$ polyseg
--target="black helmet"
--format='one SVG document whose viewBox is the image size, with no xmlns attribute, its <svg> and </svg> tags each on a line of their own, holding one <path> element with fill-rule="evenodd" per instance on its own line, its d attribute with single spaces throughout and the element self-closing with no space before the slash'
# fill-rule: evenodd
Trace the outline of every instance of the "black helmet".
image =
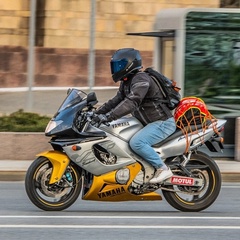
<svg viewBox="0 0 240 240">
<path fill-rule="evenodd" d="M 142 60 L 139 51 L 132 48 L 124 48 L 116 51 L 113 55 L 110 62 L 111 68 L 112 77 L 114 82 L 121 80 L 126 77 L 130 73 L 141 68 L 142 68 Z"/>
</svg>

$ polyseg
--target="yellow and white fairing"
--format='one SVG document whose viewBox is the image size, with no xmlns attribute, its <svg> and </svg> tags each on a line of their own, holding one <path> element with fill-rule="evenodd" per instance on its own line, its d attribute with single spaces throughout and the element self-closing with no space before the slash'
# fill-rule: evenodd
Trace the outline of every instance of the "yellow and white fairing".
<svg viewBox="0 0 240 240">
<path fill-rule="evenodd" d="M 83 200 L 106 201 L 129 201 L 136 200 L 140 201 L 151 200 L 162 200 L 162 198 L 158 193 L 154 192 L 137 195 L 130 193 L 128 189 L 129 189 L 130 185 L 134 179 L 141 169 L 141 165 L 139 163 L 135 163 L 125 167 L 129 170 L 130 174 L 130 175 L 129 179 L 126 184 L 118 184 L 116 180 L 116 175 L 118 171 L 118 170 L 99 176 L 95 176 L 93 177 L 93 181 L 91 186 L 87 193 L 83 196 Z"/>
<path fill-rule="evenodd" d="M 137 162 L 134 163 L 129 165 L 124 167 L 124 168 L 109 172 L 100 176 L 94 176 L 90 189 L 87 192 L 82 199 L 84 200 L 107 201 L 128 201 L 137 200 L 141 201 L 150 200 L 162 200 L 162 196 L 155 192 L 136 195 L 129 192 L 129 188 L 135 178 L 141 170 L 141 165 Z M 56 151 L 45 151 L 37 155 L 39 156 L 43 156 L 49 159 L 53 166 L 52 173 L 50 179 L 49 184 L 57 183 L 61 178 L 70 162 L 70 160 L 66 154 Z M 123 174 L 127 171 L 129 173 L 124 176 L 118 176 L 118 178 L 127 178 L 126 183 L 124 184 L 119 184 L 116 179 L 118 173 Z"/>
<path fill-rule="evenodd" d="M 55 151 L 51 150 L 53 151 L 48 151 L 40 153 L 36 156 L 43 156 L 49 159 L 49 160 L 52 164 L 53 168 L 51 176 L 49 182 L 49 184 L 52 184 L 58 182 L 62 177 L 62 176 L 66 170 L 66 169 L 70 162 L 70 160 L 66 154 L 61 152 Z"/>
</svg>

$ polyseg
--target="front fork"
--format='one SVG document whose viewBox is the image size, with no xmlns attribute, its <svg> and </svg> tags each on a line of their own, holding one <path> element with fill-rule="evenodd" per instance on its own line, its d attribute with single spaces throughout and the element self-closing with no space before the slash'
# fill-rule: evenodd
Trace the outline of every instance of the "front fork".
<svg viewBox="0 0 240 240">
<path fill-rule="evenodd" d="M 70 160 L 67 155 L 61 152 L 53 150 L 49 151 L 46 151 L 38 154 L 37 156 L 42 156 L 47 158 L 52 164 L 53 170 L 52 168 L 52 173 L 50 179 L 49 184 L 53 184 L 59 181 L 62 177 L 66 170 L 66 169 L 70 162 Z"/>
</svg>

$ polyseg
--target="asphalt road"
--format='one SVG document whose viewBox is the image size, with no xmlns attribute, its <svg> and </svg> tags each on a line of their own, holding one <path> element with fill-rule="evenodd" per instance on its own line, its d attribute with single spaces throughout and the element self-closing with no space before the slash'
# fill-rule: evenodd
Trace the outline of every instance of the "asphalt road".
<svg viewBox="0 0 240 240">
<path fill-rule="evenodd" d="M 16 240 L 29 239 L 33 240 L 38 239 L 49 239 L 53 240 L 64 239 L 86 239 L 93 240 L 110 239 L 121 240 L 126 238 L 131 240 L 140 239 L 146 239 L 150 240 L 163 239 L 173 240 L 190 239 L 198 240 L 203 239 L 219 240 L 232 239 L 239 239 L 240 231 L 240 183 L 224 183 L 220 195 L 214 204 L 207 209 L 199 213 L 185 213 L 177 211 L 167 204 L 165 200 L 158 202 L 120 202 L 114 203 L 86 201 L 79 200 L 67 210 L 60 212 L 45 212 L 36 208 L 29 200 L 26 195 L 23 182 L 0 182 L 0 239 Z"/>
</svg>

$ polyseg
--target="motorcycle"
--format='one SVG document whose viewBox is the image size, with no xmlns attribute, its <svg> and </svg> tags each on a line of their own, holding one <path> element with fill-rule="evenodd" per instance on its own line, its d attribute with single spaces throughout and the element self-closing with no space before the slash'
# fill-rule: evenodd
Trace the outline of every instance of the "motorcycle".
<svg viewBox="0 0 240 240">
<path fill-rule="evenodd" d="M 45 135 L 51 138 L 50 143 L 53 149 L 45 152 L 39 153 L 28 169 L 25 178 L 25 187 L 27 195 L 33 204 L 44 211 L 60 211 L 68 208 L 76 201 L 81 193 L 82 200 L 106 201 L 135 201 L 162 200 L 162 194 L 171 206 L 179 211 L 192 212 L 201 211 L 209 207 L 218 197 L 221 187 L 221 175 L 218 167 L 214 160 L 205 153 L 199 150 L 199 147 L 205 144 L 211 151 L 221 151 L 223 147 L 220 134 L 227 120 L 218 119 L 208 127 L 206 131 L 202 131 L 199 125 L 199 131 L 186 135 L 179 129 L 165 140 L 153 146 L 156 151 L 171 169 L 174 175 L 160 183 L 152 184 L 148 181 L 153 177 L 155 170 L 151 165 L 131 150 L 128 143 L 132 136 L 144 126 L 134 117 L 127 116 L 108 123 L 94 124 L 92 120 L 97 102 L 96 94 L 92 92 L 88 94 L 78 89 L 70 89 L 67 96 L 56 113 L 46 127 Z M 218 133 L 210 126 L 214 123 Z M 190 144 L 187 145 L 186 137 Z"/>
</svg>

